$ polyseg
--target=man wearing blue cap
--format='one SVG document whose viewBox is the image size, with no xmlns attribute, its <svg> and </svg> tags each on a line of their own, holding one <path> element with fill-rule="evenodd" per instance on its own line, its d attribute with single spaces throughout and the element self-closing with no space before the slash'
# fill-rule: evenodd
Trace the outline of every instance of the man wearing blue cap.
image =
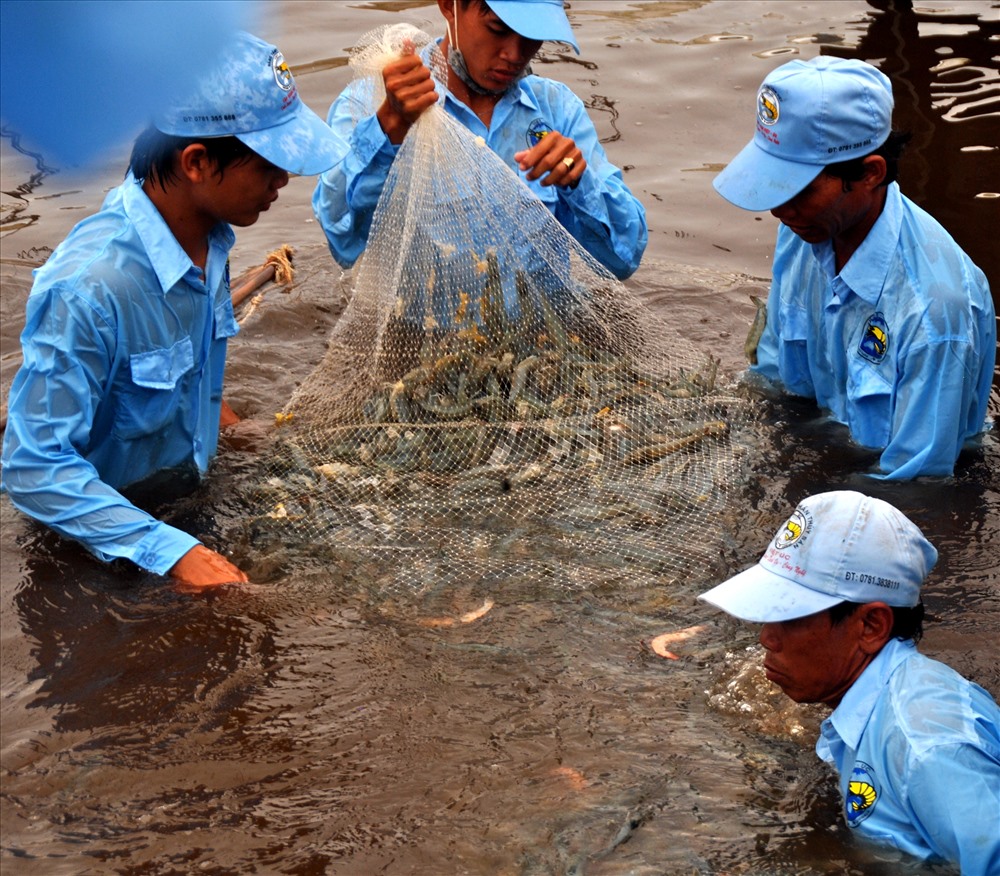
<svg viewBox="0 0 1000 876">
<path fill-rule="evenodd" d="M 561 0 L 437 0 L 447 23 L 447 34 L 438 44 L 448 63 L 444 109 L 480 137 L 513 168 L 520 170 L 527 185 L 589 253 L 620 279 L 636 271 L 647 242 L 645 210 L 623 182 L 621 171 L 609 162 L 583 104 L 564 84 L 531 74 L 529 64 L 544 40 L 564 42 L 579 50 Z M 350 86 L 332 105 L 327 121 L 344 142 L 337 165 L 321 176 L 313 198 L 314 211 L 325 232 L 333 256 L 343 267 L 351 267 L 365 249 L 374 211 L 398 147 L 416 119 L 439 99 L 426 52 L 404 56 L 383 69 L 386 99 L 375 114 L 354 123 Z"/>
<path fill-rule="evenodd" d="M 291 174 L 316 174 L 334 164 L 335 135 L 299 98 L 292 76 L 278 49 L 247 33 L 235 34 L 212 70 L 200 79 L 196 91 L 169 108 L 135 141 L 126 182 L 109 193 L 100 212 L 77 225 L 36 273 L 21 339 L 25 361 L 13 381 L 3 448 L 3 486 L 17 508 L 79 543 L 103 560 L 125 558 L 145 569 L 196 587 L 248 580 L 241 570 L 194 538 L 141 510 L 120 491 L 153 493 L 205 472 L 216 450 L 221 418 L 236 419 L 222 399 L 227 340 L 238 332 L 230 299 L 228 254 L 235 240 L 230 225 L 249 226 L 270 206 Z"/>
<path fill-rule="evenodd" d="M 907 479 L 922 475 L 950 476 L 961 449 L 983 431 L 996 353 L 995 312 L 986 278 L 938 222 L 902 194 L 895 180 L 898 156 L 907 138 L 891 131 L 893 99 L 889 80 L 876 68 L 861 61 L 819 57 L 785 64 L 766 76 L 757 96 L 755 137 L 714 180 L 720 195 L 745 210 L 769 211 L 780 220 L 765 327 L 751 370 L 801 396 L 813 398 L 848 428 L 857 444 L 881 451 L 878 478 Z"/>
<path fill-rule="evenodd" d="M 944 859 L 960 865 L 963 876 L 989 876 L 1000 873 L 1000 708 L 987 692 L 943 664 L 921 655 L 915 646 L 922 633 L 921 585 L 937 559 L 937 552 L 914 524 L 889 503 L 851 491 L 834 491 L 805 498 L 775 535 L 759 563 L 698 597 L 741 620 L 763 623 L 760 634 L 766 676 L 798 703 L 824 703 L 835 709 L 822 725 L 816 753 L 838 770 L 847 826 L 862 836 L 927 860 Z"/>
</svg>

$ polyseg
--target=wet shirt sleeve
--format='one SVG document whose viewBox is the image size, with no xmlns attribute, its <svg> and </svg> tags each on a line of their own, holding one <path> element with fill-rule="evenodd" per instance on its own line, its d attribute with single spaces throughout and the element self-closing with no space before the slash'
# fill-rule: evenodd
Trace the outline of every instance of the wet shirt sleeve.
<svg viewBox="0 0 1000 876">
<path fill-rule="evenodd" d="M 125 558 L 150 571 L 164 575 L 198 540 L 142 511 L 102 480 L 93 464 L 81 452 L 93 443 L 92 427 L 98 403 L 110 380 L 111 351 L 115 345 L 114 331 L 95 309 L 70 292 L 57 287 L 29 298 L 26 326 L 23 335 L 24 363 L 13 381 L 3 455 L 3 485 L 15 507 L 67 537 L 77 540 L 102 560 Z"/>
<path fill-rule="evenodd" d="M 312 199 L 314 213 L 323 230 L 333 257 L 344 268 L 350 268 L 361 255 L 367 243 L 375 210 L 398 147 L 390 142 L 374 114 L 362 119 L 355 125 L 357 105 L 353 95 L 354 86 L 349 86 L 332 105 L 327 120 L 332 130 L 339 135 L 340 153 L 337 163 L 329 170 L 320 175 Z"/>
<path fill-rule="evenodd" d="M 917 278 L 912 282 L 919 305 L 912 334 L 917 340 L 907 345 L 899 361 L 896 384 L 892 387 L 891 430 L 880 460 L 883 479 L 900 480 L 925 475 L 949 476 L 966 441 L 984 431 L 996 354 L 996 321 L 989 287 L 982 273 L 960 251 L 947 258 L 933 256 L 942 249 L 939 240 L 920 238 L 922 244 L 900 248 L 908 274 Z"/>
<path fill-rule="evenodd" d="M 792 394 L 808 398 L 817 398 L 817 389 L 813 380 L 813 371 L 810 361 L 810 343 L 813 332 L 814 312 L 822 306 L 814 287 L 821 282 L 825 287 L 825 280 L 819 276 L 811 257 L 788 230 L 781 226 L 778 232 L 774 260 L 773 279 L 767 302 L 767 315 L 766 324 L 757 347 L 757 363 L 748 370 L 764 377 Z"/>
<path fill-rule="evenodd" d="M 921 475 L 950 476 L 967 434 L 964 427 L 969 418 L 970 410 L 969 388 L 974 384 L 977 355 L 968 342 L 957 340 L 929 344 L 910 352 L 897 385 L 886 390 L 894 395 L 893 415 L 889 440 L 880 457 L 881 478 L 889 480 L 910 479 Z"/>
<path fill-rule="evenodd" d="M 546 89 L 542 107 L 552 113 L 555 128 L 562 134 L 573 139 L 587 161 L 587 167 L 575 188 L 552 186 L 559 198 L 554 213 L 557 219 L 590 254 L 621 280 L 629 277 L 637 270 L 648 241 L 648 233 L 645 209 L 624 183 L 621 170 L 609 161 L 583 103 L 567 86 L 544 79 Z"/>
<path fill-rule="evenodd" d="M 1000 870 L 1000 753 L 969 744 L 952 743 L 934 746 L 913 758 L 906 776 L 908 787 L 907 799 L 914 823 L 926 839 L 927 844 L 942 858 L 958 864 L 963 876 L 991 876 Z"/>
</svg>

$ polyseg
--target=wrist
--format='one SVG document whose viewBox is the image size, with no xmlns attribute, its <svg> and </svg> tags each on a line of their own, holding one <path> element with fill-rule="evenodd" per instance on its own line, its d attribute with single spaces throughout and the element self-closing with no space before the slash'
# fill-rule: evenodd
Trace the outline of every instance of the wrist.
<svg viewBox="0 0 1000 876">
<path fill-rule="evenodd" d="M 386 136 L 393 145 L 401 144 L 411 125 L 401 116 L 384 103 L 375 114 L 380 126 Z"/>
</svg>

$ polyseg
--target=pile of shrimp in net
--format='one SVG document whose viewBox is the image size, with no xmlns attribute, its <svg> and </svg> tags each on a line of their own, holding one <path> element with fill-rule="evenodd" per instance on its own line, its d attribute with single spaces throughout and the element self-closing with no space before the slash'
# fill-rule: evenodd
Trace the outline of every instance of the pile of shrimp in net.
<svg viewBox="0 0 1000 876">
<path fill-rule="evenodd" d="M 753 404 L 722 383 L 716 361 L 669 328 L 584 250 L 508 166 L 477 137 L 446 113 L 439 102 L 410 129 L 392 165 L 346 309 L 333 329 L 324 360 L 294 394 L 282 413 L 266 471 L 255 487 L 251 538 L 257 546 L 327 556 L 379 595 L 404 596 L 461 584 L 487 593 L 512 589 L 589 591 L 704 577 L 719 552 L 720 523 L 732 485 L 743 483 L 752 445 Z M 431 70 L 443 79 L 444 61 L 425 33 L 398 25 L 368 33 L 351 54 L 358 119 L 374 112 L 384 95 L 380 70 L 407 42 L 432 53 Z"/>
</svg>

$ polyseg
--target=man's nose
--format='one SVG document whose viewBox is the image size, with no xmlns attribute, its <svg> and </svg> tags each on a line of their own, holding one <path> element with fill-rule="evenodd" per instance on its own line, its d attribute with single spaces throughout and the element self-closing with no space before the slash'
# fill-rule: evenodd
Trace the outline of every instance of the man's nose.
<svg viewBox="0 0 1000 876">
<path fill-rule="evenodd" d="M 773 216 L 780 221 L 784 221 L 792 216 L 794 212 L 792 205 L 793 201 L 791 200 L 770 210 L 772 216 Z"/>
<path fill-rule="evenodd" d="M 777 624 L 771 623 L 765 623 L 760 630 L 758 638 L 760 644 L 768 651 L 774 651 L 779 649 L 780 645 L 780 637 L 778 634 L 778 628 Z"/>
<path fill-rule="evenodd" d="M 510 34 L 510 38 L 504 44 L 501 55 L 505 61 L 519 67 L 528 64 L 540 46 L 539 41 L 534 41 L 517 34 Z"/>
</svg>

